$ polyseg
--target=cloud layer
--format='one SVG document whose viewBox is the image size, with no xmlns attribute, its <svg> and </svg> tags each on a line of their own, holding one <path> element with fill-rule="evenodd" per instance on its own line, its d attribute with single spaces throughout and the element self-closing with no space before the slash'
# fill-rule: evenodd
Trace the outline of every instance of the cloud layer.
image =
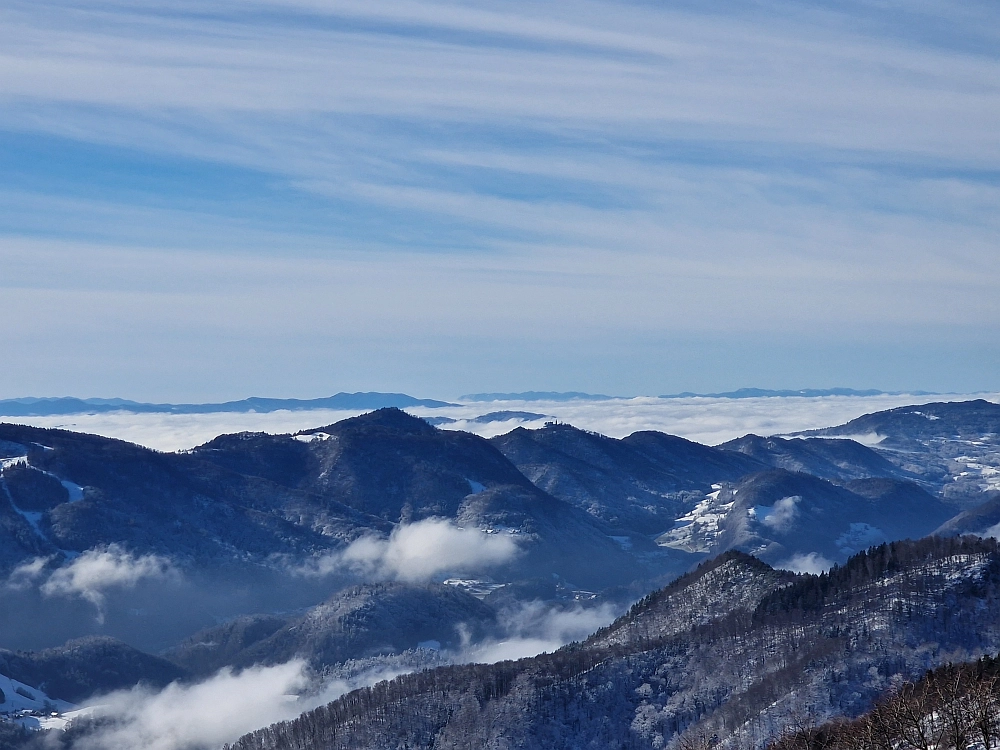
<svg viewBox="0 0 1000 750">
<path fill-rule="evenodd" d="M 413 410 L 417 415 L 450 417 L 461 421 L 453 425 L 443 425 L 444 429 L 462 429 L 487 437 L 507 432 L 517 425 L 512 422 L 474 423 L 471 418 L 501 408 L 545 413 L 576 426 L 619 438 L 640 430 L 658 430 L 708 444 L 717 444 L 749 433 L 772 435 L 837 425 L 867 413 L 911 404 L 985 397 L 980 394 L 974 396 L 964 395 L 730 399 L 688 398 L 670 399 L 640 398 L 593 402 L 505 402 L 501 404 L 477 404 L 430 410 Z M 318 410 L 259 414 L 152 415 L 123 414 L 77 415 L 65 417 L 4 418 L 19 423 L 93 433 L 123 439 L 164 451 L 184 450 L 209 441 L 220 434 L 247 431 L 262 431 L 278 434 L 313 428 L 353 416 L 359 412 Z M 989 399 L 1000 402 L 1000 394 L 984 394 Z M 539 427 L 543 422 L 532 422 L 528 427 Z"/>
</svg>

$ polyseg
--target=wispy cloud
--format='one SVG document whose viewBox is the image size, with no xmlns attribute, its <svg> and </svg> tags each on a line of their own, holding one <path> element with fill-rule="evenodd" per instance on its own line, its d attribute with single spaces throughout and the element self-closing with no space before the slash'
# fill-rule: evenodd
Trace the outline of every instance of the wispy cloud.
<svg viewBox="0 0 1000 750">
<path fill-rule="evenodd" d="M 40 587 L 40 591 L 46 596 L 82 597 L 96 607 L 99 620 L 103 620 L 105 599 L 108 591 L 123 588 L 133 588 L 143 580 L 180 581 L 180 573 L 168 558 L 154 554 L 134 555 L 115 543 L 105 547 L 88 550 L 61 567 L 54 570 Z M 37 561 L 27 564 L 33 574 L 39 575 L 42 570 Z M 16 573 L 26 567 L 21 566 Z"/>
<path fill-rule="evenodd" d="M 318 351 L 400 348 L 390 334 L 430 343 L 389 368 L 372 353 L 351 379 L 378 371 L 395 380 L 442 380 L 471 340 L 489 339 L 499 364 L 464 364 L 469 377 L 552 377 L 520 343 L 563 354 L 576 370 L 620 358 L 623 335 L 659 337 L 659 345 L 677 349 L 679 336 L 715 332 L 717 351 L 748 335 L 838 336 L 849 342 L 880 338 L 927 346 L 922 326 L 937 327 L 937 356 L 959 338 L 968 372 L 975 341 L 996 338 L 995 253 L 998 148 L 994 133 L 1000 98 L 995 5 L 929 3 L 890 12 L 877 4 L 731 3 L 724 9 L 604 1 L 573 4 L 428 2 L 160 2 L 13 1 L 0 11 L 0 133 L 7 156 L 0 224 L 8 273 L 1 282 L 11 309 L 49 309 L 53 321 L 17 343 L 17 355 L 31 363 L 10 396 L 60 371 L 56 351 L 77 362 L 73 382 L 105 383 L 113 370 L 153 383 L 117 342 L 153 342 L 162 378 L 187 389 L 246 350 L 281 347 L 304 365 L 280 376 L 311 388 L 304 374 L 315 368 L 346 373 L 344 361 L 317 363 Z M 61 243 L 24 262 L 25 236 Z M 279 373 L 260 363 L 240 369 L 278 381 Z M 635 359 L 652 345 L 637 336 L 625 348 Z M 693 380 L 704 357 L 692 355 L 680 370 Z M 662 361 L 633 366 L 651 383 Z M 83 268 L 65 275 L 58 257 L 70 254 Z M 586 362 L 577 355 L 583 338 L 595 349 Z"/>
<path fill-rule="evenodd" d="M 457 653 L 448 655 L 456 662 L 469 662 L 488 663 L 531 656 L 544 652 L 551 652 L 571 642 L 582 640 L 600 628 L 609 624 L 621 613 L 619 608 L 607 603 L 589 607 L 578 604 L 566 609 L 539 602 L 529 602 L 504 612 L 501 619 L 505 629 L 504 637 L 466 643 Z"/>
</svg>

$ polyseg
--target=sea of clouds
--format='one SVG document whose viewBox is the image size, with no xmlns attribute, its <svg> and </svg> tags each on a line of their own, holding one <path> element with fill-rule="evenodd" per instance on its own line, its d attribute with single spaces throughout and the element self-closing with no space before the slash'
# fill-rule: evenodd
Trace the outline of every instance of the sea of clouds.
<svg viewBox="0 0 1000 750">
<path fill-rule="evenodd" d="M 452 407 L 408 409 L 417 416 L 447 417 L 457 421 L 440 427 L 468 431 L 486 437 L 502 434 L 518 426 L 539 428 L 547 421 L 556 420 L 613 437 L 622 437 L 640 430 L 657 430 L 713 445 L 751 433 L 767 436 L 841 424 L 864 414 L 906 405 L 985 398 L 1000 403 L 1000 393 L 985 394 L 841 396 L 809 397 L 772 397 L 739 399 L 698 397 L 669 399 L 649 397 L 595 401 L 516 401 L 464 403 Z M 20 418 L 5 417 L 1 420 L 44 427 L 66 429 L 118 438 L 163 451 L 188 450 L 221 434 L 254 431 L 282 434 L 323 426 L 357 415 L 359 411 L 311 410 L 262 413 L 224 413 L 191 415 L 114 413 Z M 501 411 L 528 411 L 545 416 L 530 422 L 511 420 L 480 423 L 472 421 L 476 416 Z"/>
</svg>

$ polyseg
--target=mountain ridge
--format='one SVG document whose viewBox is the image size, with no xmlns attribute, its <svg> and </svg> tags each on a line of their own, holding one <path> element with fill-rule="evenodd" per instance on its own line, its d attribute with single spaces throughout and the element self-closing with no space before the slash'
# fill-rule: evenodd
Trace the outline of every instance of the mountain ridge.
<svg viewBox="0 0 1000 750">
<path fill-rule="evenodd" d="M 21 417 L 123 412 L 150 414 L 188 414 L 270 412 L 282 410 L 301 411 L 324 409 L 341 410 L 371 410 L 386 407 L 413 407 L 438 408 L 458 405 L 452 403 L 431 399 L 421 399 L 400 393 L 360 392 L 351 393 L 341 392 L 332 396 L 309 399 L 251 397 L 236 401 L 196 404 L 147 403 L 115 398 L 111 399 L 63 397 L 20 398 L 0 400 L 0 416 Z"/>
<path fill-rule="evenodd" d="M 544 747 L 548 748 L 663 747 L 685 733 L 717 734 L 719 747 L 763 746 L 792 721 L 802 701 L 808 701 L 819 718 L 863 711 L 893 680 L 913 678 L 951 658 L 974 658 L 1000 646 L 996 616 L 1000 611 L 1000 549 L 994 540 L 931 539 L 882 545 L 856 556 L 826 576 L 802 576 L 766 595 L 752 610 L 737 608 L 685 631 L 668 632 L 663 638 L 572 644 L 554 653 L 487 666 L 446 667 L 403 677 L 349 694 L 300 718 L 254 732 L 227 746 L 231 750 L 401 748 Z M 646 610 L 638 605 L 609 628 L 612 633 Z M 695 576 L 686 585 L 696 585 L 704 576 Z M 731 557 L 708 574 L 739 558 Z"/>
</svg>

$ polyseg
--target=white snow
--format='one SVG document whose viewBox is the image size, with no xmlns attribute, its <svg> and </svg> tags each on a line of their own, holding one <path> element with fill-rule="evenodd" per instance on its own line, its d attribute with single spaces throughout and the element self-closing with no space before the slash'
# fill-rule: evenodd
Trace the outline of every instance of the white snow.
<svg viewBox="0 0 1000 750">
<path fill-rule="evenodd" d="M 65 727 L 70 717 L 69 712 L 75 711 L 79 707 L 65 701 L 51 698 L 42 691 L 34 687 L 0 674 L 0 689 L 5 699 L 0 705 L 0 721 L 12 722 L 33 730 L 56 728 L 61 729 Z"/>
<path fill-rule="evenodd" d="M 712 485 L 713 490 L 687 514 L 675 520 L 676 527 L 658 537 L 655 542 L 661 546 L 692 552 L 704 552 L 709 550 L 720 533 L 720 526 L 734 505 L 734 501 L 720 502 L 722 485 Z"/>
<path fill-rule="evenodd" d="M 957 481 L 962 478 L 977 476 L 981 481 L 979 486 L 983 491 L 1000 490 L 1000 452 L 995 452 L 987 455 L 973 456 L 964 455 L 958 456 L 954 459 L 960 466 L 964 466 L 965 470 L 956 472 L 953 476 L 953 480 Z"/>
<path fill-rule="evenodd" d="M 68 501 L 70 503 L 82 500 L 84 495 L 84 488 L 74 483 L 67 480 L 62 480 L 58 480 L 67 491 L 69 496 Z"/>
<path fill-rule="evenodd" d="M 453 586 L 462 590 L 482 600 L 491 592 L 508 585 L 504 583 L 497 583 L 488 580 L 465 578 L 449 578 L 441 582 L 445 585 Z"/>
<path fill-rule="evenodd" d="M 480 494 L 486 490 L 486 486 L 480 483 L 470 479 L 466 479 L 471 489 L 471 494 Z"/>
<path fill-rule="evenodd" d="M 314 432 L 316 433 L 302 434 L 298 434 L 293 436 L 295 440 L 306 443 L 310 443 L 314 441 L 321 440 L 321 441 L 330 439 L 332 435 L 322 432 Z"/>
<path fill-rule="evenodd" d="M 23 456 L 9 457 L 0 459 L 0 471 L 10 467 L 28 464 L 27 455 L 21 455 Z"/>
</svg>

